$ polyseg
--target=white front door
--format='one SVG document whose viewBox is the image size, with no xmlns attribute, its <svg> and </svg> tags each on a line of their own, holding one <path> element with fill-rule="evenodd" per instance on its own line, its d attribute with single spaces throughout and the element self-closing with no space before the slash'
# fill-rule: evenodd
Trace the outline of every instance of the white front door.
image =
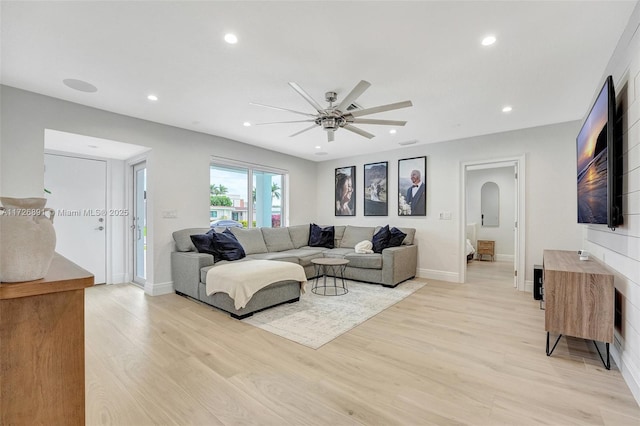
<svg viewBox="0 0 640 426">
<path fill-rule="evenodd" d="M 47 206 L 55 210 L 54 227 L 56 234 L 56 252 L 89 271 L 95 276 L 95 284 L 106 283 L 106 228 L 107 224 L 106 195 L 106 161 L 87 159 L 45 153 L 45 188 L 51 193 L 47 195 Z"/>
</svg>

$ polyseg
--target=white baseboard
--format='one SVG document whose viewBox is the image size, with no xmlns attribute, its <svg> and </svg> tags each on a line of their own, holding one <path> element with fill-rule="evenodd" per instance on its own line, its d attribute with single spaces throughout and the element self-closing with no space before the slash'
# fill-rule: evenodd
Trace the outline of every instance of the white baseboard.
<svg viewBox="0 0 640 426">
<path fill-rule="evenodd" d="M 640 405 L 640 365 L 636 365 L 630 356 L 626 355 L 630 352 L 626 350 L 621 357 L 620 349 L 617 340 L 610 348 L 611 355 L 619 369 L 625 381 L 636 401 Z M 639 376 L 639 377 L 634 377 L 634 370 Z"/>
<path fill-rule="evenodd" d="M 438 280 L 459 283 L 460 278 L 458 273 L 451 272 L 426 269 L 418 269 L 417 277 Z"/>
<path fill-rule="evenodd" d="M 144 289 L 145 293 L 151 296 L 155 296 L 174 293 L 173 282 L 159 283 L 155 283 L 145 282 Z"/>
</svg>

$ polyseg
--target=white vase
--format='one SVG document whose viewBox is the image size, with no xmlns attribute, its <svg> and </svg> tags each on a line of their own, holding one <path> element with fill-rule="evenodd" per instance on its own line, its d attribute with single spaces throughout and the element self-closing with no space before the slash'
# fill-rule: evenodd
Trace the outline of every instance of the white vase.
<svg viewBox="0 0 640 426">
<path fill-rule="evenodd" d="M 50 208 L 45 208 L 46 198 L 16 198 L 0 197 L 1 206 L 0 211 L 0 282 L 18 282 L 35 280 L 43 278 L 47 273 L 54 255 L 56 239 L 55 231 L 53 226 L 54 210 Z"/>
</svg>

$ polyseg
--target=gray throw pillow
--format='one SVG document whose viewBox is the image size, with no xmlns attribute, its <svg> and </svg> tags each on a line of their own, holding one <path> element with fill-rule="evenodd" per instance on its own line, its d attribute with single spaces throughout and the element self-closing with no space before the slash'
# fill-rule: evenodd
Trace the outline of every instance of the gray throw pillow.
<svg viewBox="0 0 640 426">
<path fill-rule="evenodd" d="M 263 237 L 269 252 L 278 252 L 293 249 L 294 247 L 293 243 L 290 236 L 288 229 L 284 228 L 261 228 L 262 230 Z"/>
<path fill-rule="evenodd" d="M 374 234 L 374 227 L 360 227 L 348 225 L 345 230 L 340 245 L 340 247 L 354 248 L 356 244 L 362 241 L 366 240 L 371 241 Z"/>
<path fill-rule="evenodd" d="M 248 229 L 242 228 L 230 228 L 231 231 L 243 247 L 247 255 L 251 254 L 264 253 L 268 253 L 268 251 L 260 228 L 252 228 Z"/>
<path fill-rule="evenodd" d="M 289 226 L 288 229 L 289 234 L 294 247 L 295 249 L 308 245 L 309 235 L 309 225 L 297 225 L 295 226 Z"/>
</svg>

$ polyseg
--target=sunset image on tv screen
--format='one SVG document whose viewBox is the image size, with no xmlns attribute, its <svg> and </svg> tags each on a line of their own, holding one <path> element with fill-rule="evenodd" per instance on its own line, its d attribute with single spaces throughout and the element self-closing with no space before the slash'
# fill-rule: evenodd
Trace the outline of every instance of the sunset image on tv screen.
<svg viewBox="0 0 640 426">
<path fill-rule="evenodd" d="M 606 83 L 596 101 L 580 132 L 577 137 L 577 161 L 578 223 L 586 223 L 607 224 L 607 149 L 608 87 Z"/>
</svg>

